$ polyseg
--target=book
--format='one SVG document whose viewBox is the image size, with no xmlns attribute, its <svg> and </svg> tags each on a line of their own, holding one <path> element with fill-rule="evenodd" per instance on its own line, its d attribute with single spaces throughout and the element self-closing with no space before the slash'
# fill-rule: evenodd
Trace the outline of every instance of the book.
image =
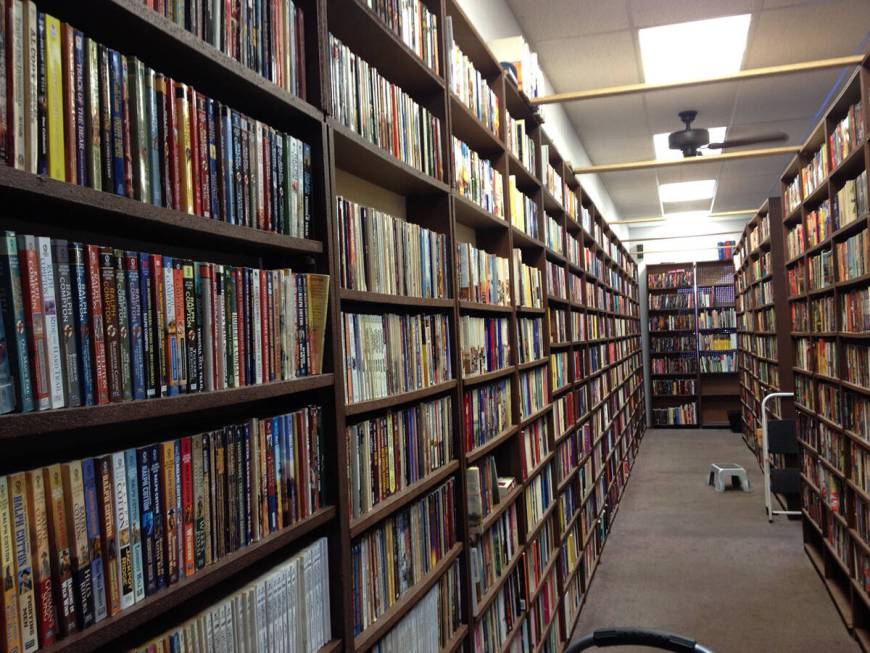
<svg viewBox="0 0 870 653">
<path fill-rule="evenodd" d="M 69 260 L 70 246 L 66 240 L 57 239 L 51 241 L 52 258 L 54 266 L 54 274 L 58 320 L 58 332 L 60 344 L 61 366 L 66 402 L 69 407 L 77 407 L 82 405 L 81 375 L 79 371 L 79 360 L 80 352 L 77 327 L 79 323 L 76 307 L 75 289 Z"/>
<path fill-rule="evenodd" d="M 104 554 L 105 549 L 104 538 L 105 532 L 101 526 L 102 519 L 98 491 L 97 465 L 94 458 L 86 458 L 81 460 L 81 473 L 84 497 L 88 551 L 88 557 L 93 597 L 94 622 L 99 622 L 109 616 L 109 596 L 106 585 L 108 577 L 105 573 Z"/>
<path fill-rule="evenodd" d="M 51 178 L 61 181 L 67 180 L 67 173 L 65 159 L 64 103 L 61 22 L 46 13 L 45 22 L 46 112 L 47 116 L 47 157 L 48 173 Z"/>
<path fill-rule="evenodd" d="M 0 621 L 3 626 L 3 637 L 2 644 L 5 652 L 19 651 L 21 646 L 21 633 L 19 623 L 19 614 L 17 585 L 15 567 L 15 553 L 13 541 L 13 517 L 11 512 L 9 479 L 5 476 L 0 476 L 0 582 L 2 582 L 2 593 L 0 593 L 0 605 L 2 605 L 2 617 Z"/>
<path fill-rule="evenodd" d="M 46 506 L 46 491 L 43 472 L 39 469 L 26 472 L 27 506 L 29 527 L 30 549 L 33 567 L 33 578 L 35 586 L 35 598 L 37 609 L 37 627 L 40 647 L 46 647 L 55 642 L 59 632 L 57 612 L 55 607 L 49 536 L 48 531 L 48 512 Z"/>
<path fill-rule="evenodd" d="M 0 234 L 0 309 L 3 315 L 4 327 L 7 332 L 6 339 L 10 373 L 15 382 L 14 389 L 16 409 L 22 412 L 31 412 L 34 408 L 34 401 L 28 347 L 28 341 L 25 326 L 24 300 L 22 295 L 21 272 L 19 264 L 17 240 L 14 232 L 6 231 Z"/>
<path fill-rule="evenodd" d="M 44 237 L 38 237 L 36 243 L 38 250 L 40 270 L 39 274 L 42 292 L 44 326 L 48 364 L 51 408 L 63 408 L 66 404 L 65 390 L 63 374 L 64 364 L 61 353 L 57 305 L 54 278 L 54 269 L 52 261 L 52 250 L 51 239 Z"/>
<path fill-rule="evenodd" d="M 63 497 L 65 502 L 64 517 L 66 521 L 65 528 L 68 539 L 70 560 L 68 561 L 73 585 L 74 613 L 76 617 L 75 628 L 81 631 L 94 623 L 94 608 L 93 579 L 91 573 L 84 487 L 81 462 L 75 461 L 60 465 Z M 62 551 L 58 550 L 59 561 L 58 568 L 62 589 L 65 577 Z M 67 634 L 73 630 L 69 624 Z M 49 474 L 54 475 L 54 471 L 50 469 Z M 65 599 L 61 605 L 68 605 Z M 61 623 L 62 629 L 65 623 L 62 619 Z M 63 614 L 69 614 L 68 608 Z M 55 547 L 60 548 L 57 541 Z"/>
<path fill-rule="evenodd" d="M 124 458 L 126 478 L 127 507 L 129 516 L 129 523 L 133 582 L 134 590 L 134 601 L 139 602 L 145 598 L 145 577 L 142 540 L 142 536 L 139 492 L 140 488 L 139 477 L 139 462 L 137 458 L 137 450 L 127 448 L 124 452 Z"/>
<path fill-rule="evenodd" d="M 509 320 L 505 318 L 478 317 L 469 315 L 461 315 L 459 325 L 461 366 L 463 377 L 469 377 L 499 370 L 508 366 L 512 363 L 509 330 Z"/>
<path fill-rule="evenodd" d="M 22 652 L 35 651 L 39 648 L 36 601 L 36 577 L 32 565 L 32 554 L 30 536 L 30 520 L 28 515 L 26 477 L 25 473 L 18 473 L 7 476 L 9 488 L 9 507 L 12 525 L 13 558 L 19 614 L 18 614 Z"/>
</svg>

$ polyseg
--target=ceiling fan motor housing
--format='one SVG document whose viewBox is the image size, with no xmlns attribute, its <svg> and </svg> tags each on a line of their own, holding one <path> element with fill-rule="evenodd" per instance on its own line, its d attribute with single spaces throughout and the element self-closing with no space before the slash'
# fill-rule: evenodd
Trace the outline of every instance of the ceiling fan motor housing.
<svg viewBox="0 0 870 653">
<path fill-rule="evenodd" d="M 689 128 L 674 132 L 669 135 L 669 145 L 670 149 L 678 149 L 686 156 L 697 156 L 699 148 L 709 143 L 709 130 L 702 128 Z"/>
</svg>

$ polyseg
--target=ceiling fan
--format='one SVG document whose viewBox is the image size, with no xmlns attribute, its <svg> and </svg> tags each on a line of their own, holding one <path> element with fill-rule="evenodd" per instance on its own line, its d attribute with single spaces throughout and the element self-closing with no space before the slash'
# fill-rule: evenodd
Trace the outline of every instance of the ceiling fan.
<svg viewBox="0 0 870 653">
<path fill-rule="evenodd" d="M 696 157 L 700 155 L 702 149 L 721 149 L 721 150 L 743 146 L 786 141 L 789 136 L 783 132 L 776 132 L 754 136 L 727 140 L 717 143 L 709 143 L 709 130 L 702 128 L 692 128 L 692 122 L 696 119 L 698 112 L 695 110 L 686 110 L 678 114 L 681 121 L 685 124 L 685 128 L 669 134 L 668 141 L 670 149 L 680 150 L 685 157 Z"/>
</svg>

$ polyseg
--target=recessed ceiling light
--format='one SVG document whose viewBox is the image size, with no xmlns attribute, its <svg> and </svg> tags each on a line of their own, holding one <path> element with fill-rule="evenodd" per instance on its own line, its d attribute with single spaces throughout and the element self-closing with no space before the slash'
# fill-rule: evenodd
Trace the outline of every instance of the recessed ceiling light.
<svg viewBox="0 0 870 653">
<path fill-rule="evenodd" d="M 665 203 L 685 202 L 713 198 L 715 194 L 716 182 L 714 179 L 701 180 L 661 184 L 659 186 L 659 192 L 661 203 Z"/>
<path fill-rule="evenodd" d="M 656 160 L 672 160 L 683 159 L 682 151 L 669 148 L 668 140 L 669 132 L 654 134 L 653 140 Z M 711 143 L 716 143 L 724 141 L 727 128 L 723 127 L 708 128 Z M 701 149 L 698 153 L 702 156 L 716 156 L 722 153 L 722 149 Z"/>
<path fill-rule="evenodd" d="M 639 40 L 646 83 L 668 83 L 729 74 L 740 70 L 746 43 L 751 14 L 732 16 L 639 29 Z"/>
</svg>

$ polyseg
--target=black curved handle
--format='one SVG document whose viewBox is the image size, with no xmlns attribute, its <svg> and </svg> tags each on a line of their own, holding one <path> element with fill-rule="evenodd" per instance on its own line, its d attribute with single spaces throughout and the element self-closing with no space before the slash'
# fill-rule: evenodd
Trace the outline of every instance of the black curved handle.
<svg viewBox="0 0 870 653">
<path fill-rule="evenodd" d="M 577 653 L 594 646 L 603 647 L 637 645 L 638 646 L 647 646 L 676 653 L 694 653 L 708 650 L 698 645 L 694 640 L 676 634 L 647 629 L 627 627 L 629 628 L 612 628 L 599 630 L 578 640 L 570 645 L 565 653 Z"/>
</svg>

